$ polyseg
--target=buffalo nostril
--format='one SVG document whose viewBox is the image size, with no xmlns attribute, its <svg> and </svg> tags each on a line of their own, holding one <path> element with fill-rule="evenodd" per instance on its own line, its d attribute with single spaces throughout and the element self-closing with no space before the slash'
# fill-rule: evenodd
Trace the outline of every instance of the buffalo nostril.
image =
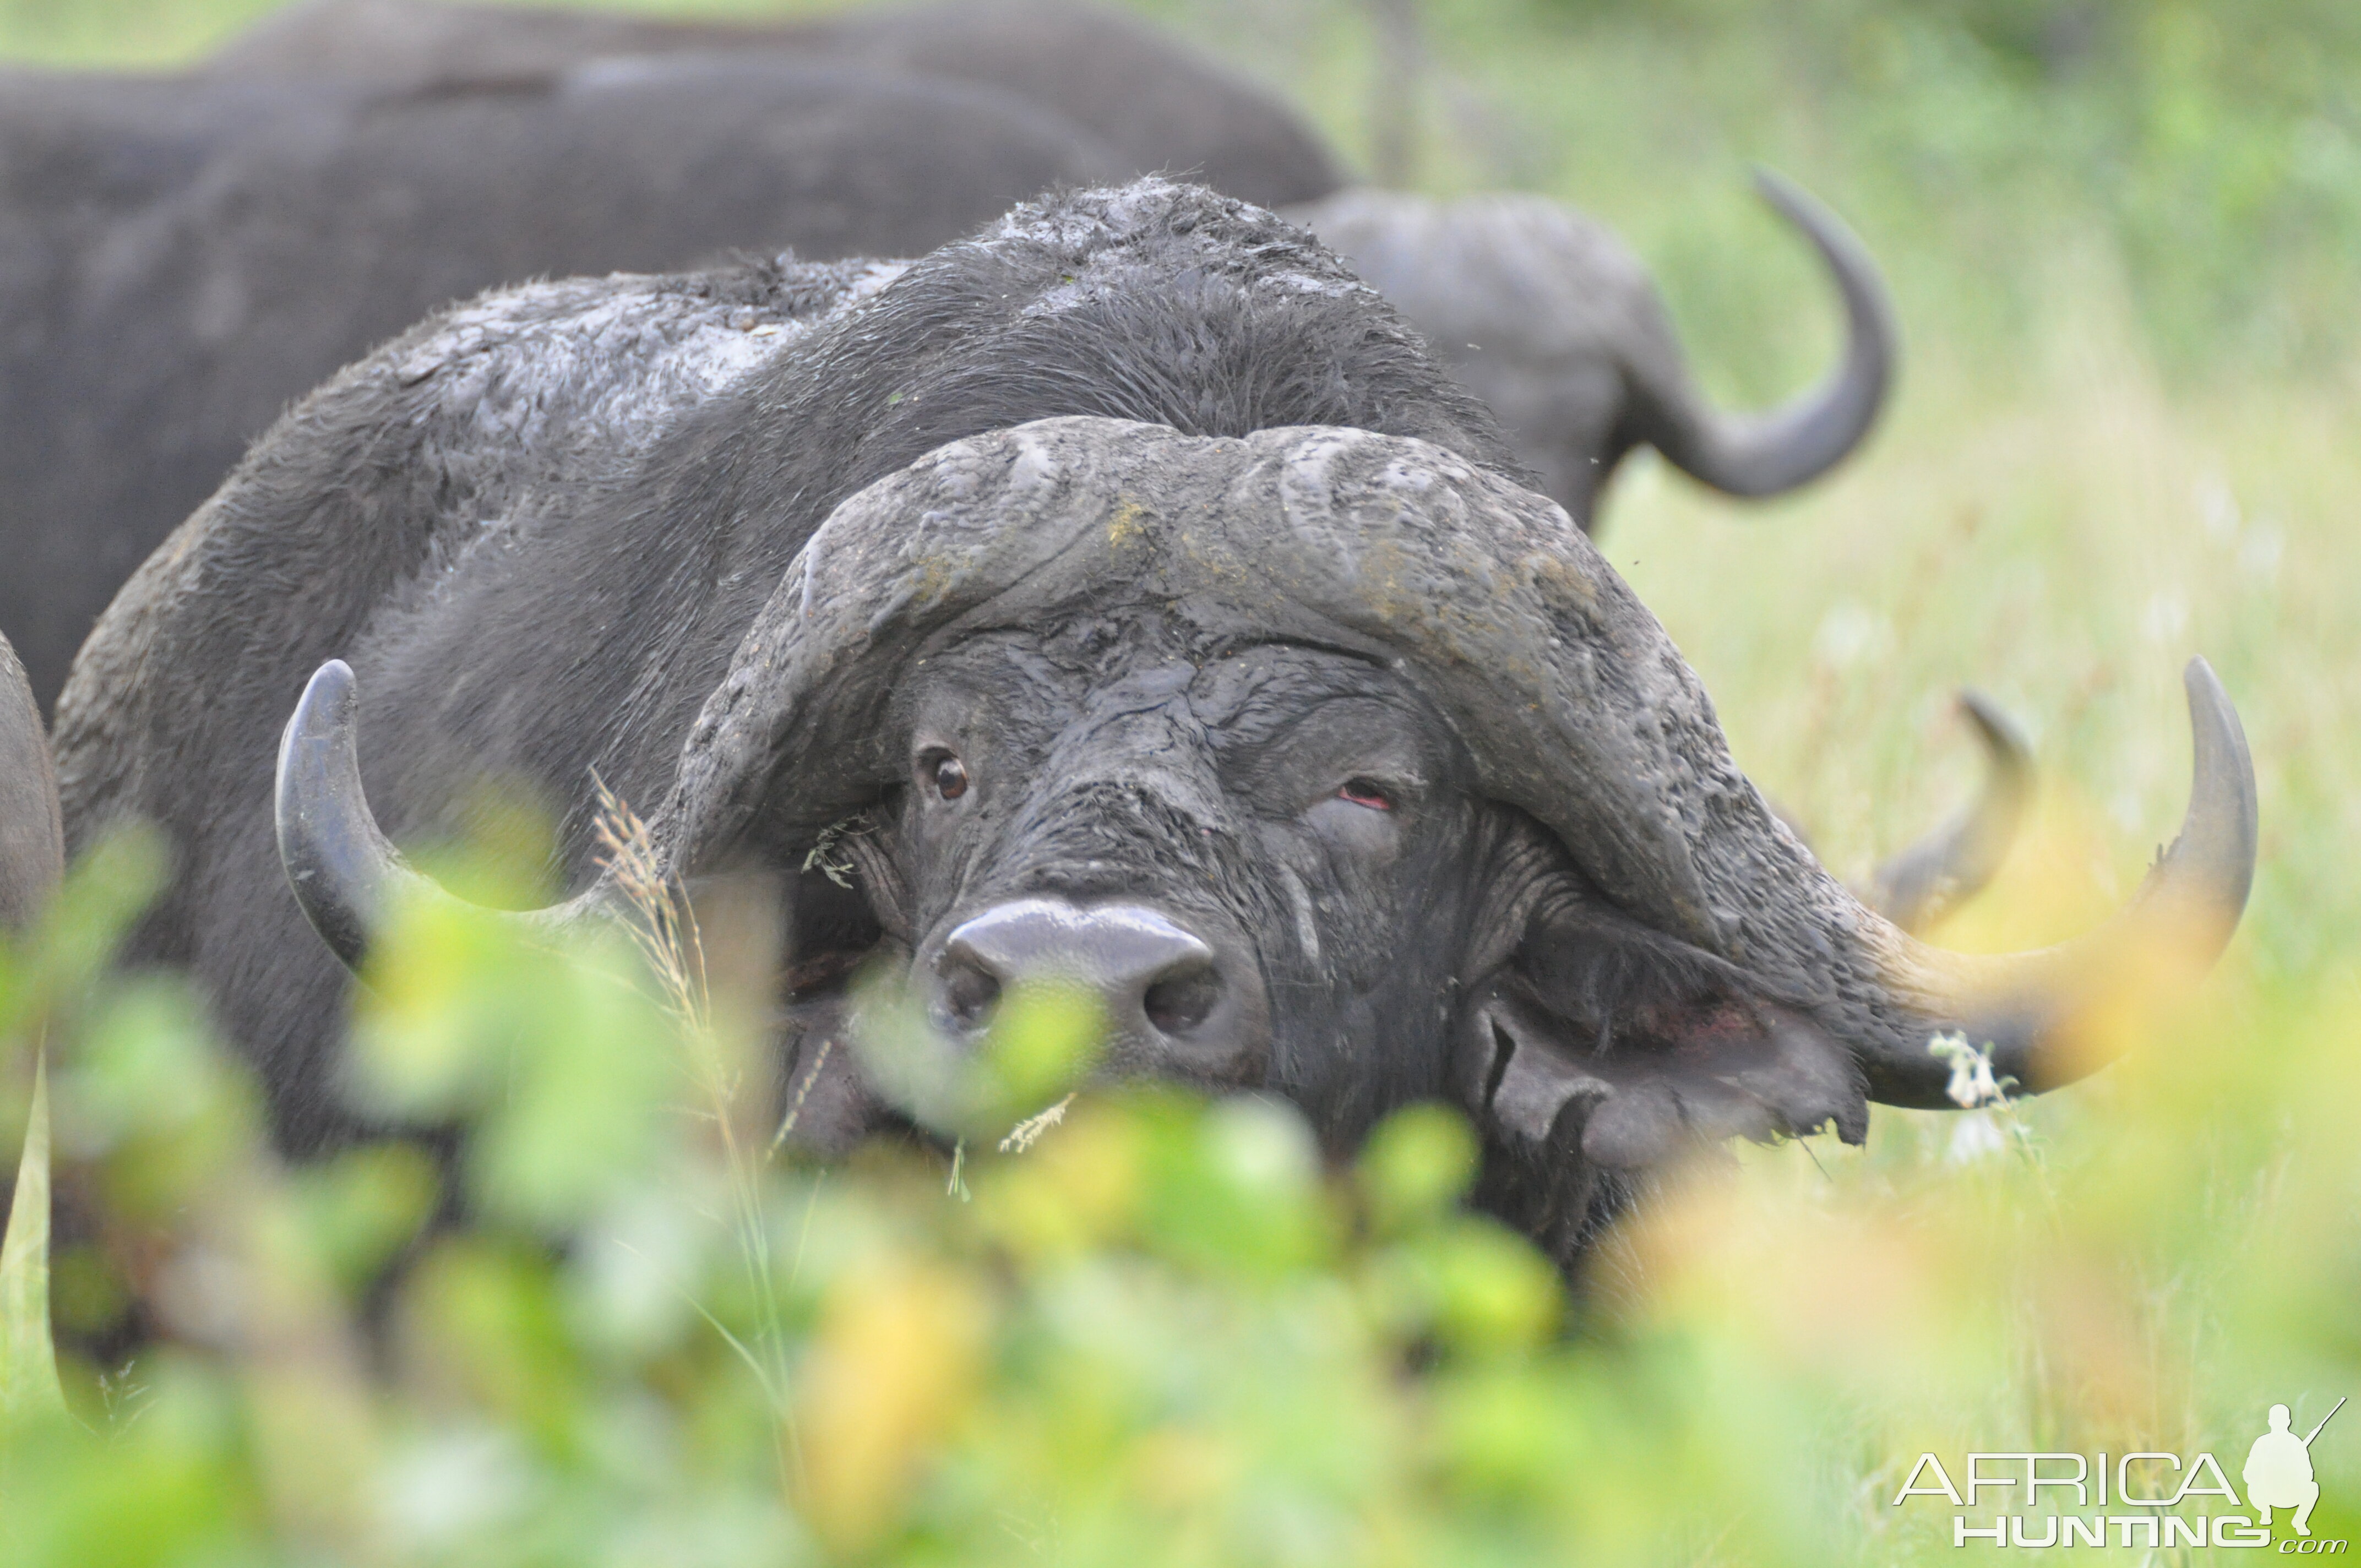
<svg viewBox="0 0 2361 1568">
<path fill-rule="evenodd" d="M 1157 1040 L 1202 1051 L 1227 1026 L 1218 1024 L 1239 1002 L 1211 945 L 1156 910 L 1127 905 L 1082 906 L 1053 898 L 1009 900 L 964 921 L 949 933 L 936 960 L 935 1015 L 943 1026 L 972 1035 L 988 1025 L 997 1000 L 1008 988 L 1044 983 L 1079 992 L 1102 1007 L 1111 1038 L 1131 1042 L 1123 1050 L 1151 1048 Z"/>
<path fill-rule="evenodd" d="M 1164 975 L 1148 988 L 1141 1001 L 1148 1021 L 1161 1034 L 1183 1035 L 1202 1024 L 1219 1003 L 1224 987 L 1219 972 L 1211 966 L 1198 965 Z"/>
<path fill-rule="evenodd" d="M 1001 993 L 1001 981 L 988 971 L 970 964 L 954 965 L 946 978 L 942 992 L 943 1004 L 952 1023 L 963 1030 L 972 1030 L 984 1025 Z"/>
</svg>

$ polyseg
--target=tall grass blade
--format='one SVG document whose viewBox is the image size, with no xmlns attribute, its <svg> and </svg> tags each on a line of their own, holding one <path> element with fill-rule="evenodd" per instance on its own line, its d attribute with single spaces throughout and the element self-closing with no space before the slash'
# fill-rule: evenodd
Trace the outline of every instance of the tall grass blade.
<svg viewBox="0 0 2361 1568">
<path fill-rule="evenodd" d="M 34 1090 L 5 1239 L 0 1239 L 0 1415 L 17 1416 L 64 1410 L 56 1365 L 49 1314 L 50 1145 L 45 1060 L 37 1058 Z"/>
</svg>

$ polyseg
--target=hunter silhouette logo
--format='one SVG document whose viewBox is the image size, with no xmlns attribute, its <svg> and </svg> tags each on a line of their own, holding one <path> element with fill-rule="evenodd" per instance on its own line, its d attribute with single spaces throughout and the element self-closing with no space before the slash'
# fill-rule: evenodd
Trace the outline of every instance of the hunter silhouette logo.
<svg viewBox="0 0 2361 1568">
<path fill-rule="evenodd" d="M 2252 1442 L 2241 1475 L 2249 1513 L 2239 1512 L 2239 1493 L 2214 1454 L 2144 1451 L 2087 1454 L 2070 1452 L 1971 1452 L 1955 1471 L 1933 1452 L 1922 1453 L 1891 1502 L 1895 1508 L 1919 1497 L 1940 1497 L 1952 1506 L 1951 1536 L 1955 1549 L 1979 1543 L 2013 1550 L 2110 1546 L 2155 1553 L 2186 1548 L 2268 1550 L 2280 1555 L 2344 1555 L 2349 1541 L 2313 1539 L 2309 1524 L 2321 1493 L 2312 1461 L 2312 1444 L 2347 1401 L 2342 1397 L 2306 1433 L 2294 1429 L 2290 1407 L 2275 1403 L 2267 1413 L 2268 1430 Z M 2292 1535 L 2274 1541 L 2273 1515 L 2284 1508 Z"/>
<path fill-rule="evenodd" d="M 2341 1397 L 2334 1408 L 2307 1435 L 2298 1438 L 2290 1429 L 2290 1411 L 2285 1404 L 2272 1405 L 2268 1414 L 2268 1431 L 2254 1442 L 2242 1474 L 2247 1488 L 2249 1505 L 2257 1510 L 2257 1526 L 2268 1530 L 2274 1508 L 2294 1508 L 2291 1526 L 2300 1537 L 2310 1537 L 2308 1520 L 2321 1491 L 2313 1475 L 2310 1448 L 2313 1441 L 2346 1401 Z"/>
</svg>

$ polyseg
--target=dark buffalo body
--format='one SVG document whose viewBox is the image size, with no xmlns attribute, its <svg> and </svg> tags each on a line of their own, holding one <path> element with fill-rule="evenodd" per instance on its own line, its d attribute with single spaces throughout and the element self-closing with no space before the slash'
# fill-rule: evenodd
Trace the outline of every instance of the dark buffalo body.
<svg viewBox="0 0 2361 1568">
<path fill-rule="evenodd" d="M 126 808 L 155 817 L 184 845 L 185 869 L 143 943 L 145 956 L 190 963 L 215 991 L 231 1030 L 269 1062 L 291 1143 L 330 1136 L 336 1122 L 321 1069 L 346 986 L 342 970 L 308 936 L 275 866 L 269 781 L 277 732 L 306 676 L 324 657 L 350 657 L 365 683 L 371 793 L 398 837 L 450 828 L 470 777 L 522 778 L 566 809 L 567 872 L 582 875 L 590 846 L 583 788 L 592 768 L 631 801 L 662 801 L 689 726 L 796 552 L 838 500 L 943 443 L 1044 416 L 1097 413 L 1228 435 L 1281 424 L 1335 423 L 1422 436 L 1508 469 L 1491 417 L 1426 356 L 1414 332 L 1333 258 L 1269 214 L 1189 188 L 1152 183 L 1028 208 L 980 240 L 942 249 L 865 300 L 884 269 L 759 264 L 674 279 L 582 280 L 522 289 L 438 317 L 348 370 L 291 412 L 186 530 L 128 586 L 81 660 L 59 719 L 64 786 L 77 842 Z"/>
<path fill-rule="evenodd" d="M 57 795 L 44 727 L 12 647 L 0 636 L 0 931 L 13 930 L 29 921 L 61 872 L 62 844 Z"/>
<path fill-rule="evenodd" d="M 461 828 L 473 781 L 522 779 L 562 810 L 564 875 L 589 881 L 592 773 L 651 813 L 676 875 L 763 872 L 785 888 L 799 1083 L 830 1061 L 812 1135 L 832 1148 L 887 1114 L 838 1051 L 845 974 L 862 959 L 906 974 L 954 1041 L 982 1025 L 1001 986 L 1043 973 L 1083 976 L 1106 1000 L 1117 1069 L 1286 1093 L 1340 1149 L 1392 1105 L 1438 1096 L 1466 1106 L 1486 1136 L 1488 1199 L 1572 1260 L 1642 1171 L 1697 1139 L 1863 1128 L 1868 1098 L 1942 1103 L 1930 1030 L 1968 1025 L 2034 1088 L 2087 1069 L 2048 1051 L 2079 950 L 1965 963 L 1912 942 L 1828 879 L 1735 768 L 1695 675 L 1564 512 L 1523 488 L 1496 426 L 1388 305 L 1296 228 L 1202 190 L 1153 181 L 1051 199 L 907 267 L 774 268 L 537 285 L 433 320 L 304 400 L 115 602 L 78 663 L 59 716 L 59 777 L 75 842 L 127 811 L 163 822 L 183 857 L 141 953 L 191 965 L 266 1074 L 281 1137 L 303 1150 L 353 1135 L 330 1081 L 346 975 L 303 921 L 356 952 L 387 868 L 367 869 L 357 783 L 397 839 Z M 2197 908 L 2225 935 L 2253 865 L 2253 792 L 2234 714 L 2202 670 L 2191 673 L 2199 769 L 2189 828 L 2132 916 Z M 831 831 L 857 867 L 857 892 L 800 868 Z M 279 815 L 271 798 L 280 722 L 300 694 Z"/>
<path fill-rule="evenodd" d="M 1069 4 L 972 3 L 886 6 L 761 25 L 669 20 L 566 8 L 431 4 L 431 0 L 310 0 L 278 12 L 221 51 L 207 68 L 215 76 L 308 80 L 328 75 L 421 87 L 542 77 L 591 58 L 714 49 L 841 62 L 1006 91 L 1085 128 L 1115 150 L 1128 172 L 1184 174 L 1225 192 L 1268 206 L 1324 197 L 1342 181 L 1335 159 L 1307 124 L 1280 101 L 1193 49 L 1104 6 Z"/>
<path fill-rule="evenodd" d="M 0 210 L 0 254 L 30 258 L 2 281 L 0 536 L 13 565 L 0 586 L 0 627 L 15 638 L 45 706 L 90 624 L 131 569 L 217 485 L 249 443 L 297 396 L 433 310 L 490 286 L 542 276 L 673 269 L 740 247 L 813 258 L 922 253 L 1048 187 L 1106 177 L 1119 160 L 1071 124 L 989 88 L 839 67 L 757 66 L 688 56 L 662 61 L 619 61 L 504 85 L 415 92 L 241 83 L 48 82 L 39 106 L 0 117 L 10 199 Z"/>
<path fill-rule="evenodd" d="M 275 14 L 214 58 L 214 73 L 301 79 L 327 74 L 421 86 L 527 77 L 597 57 L 712 48 L 837 58 L 920 75 L 981 81 L 1068 117 L 1102 137 L 1134 171 L 1178 171 L 1233 195 L 1279 207 L 1345 256 L 1424 332 L 1454 372 L 1488 402 L 1546 491 L 1588 528 L 1607 479 L 1631 447 L 1648 443 L 1700 481 L 1741 497 L 1778 494 L 1816 477 L 1854 449 L 1873 422 L 1890 378 L 1894 338 L 1875 265 L 1830 214 L 1782 181 L 1769 181 L 1765 193 L 1812 238 L 1829 266 L 1847 309 L 1847 362 L 1818 392 L 1763 417 L 1722 415 L 1699 396 L 1645 269 L 1614 236 L 1581 213 L 1539 197 L 1492 194 L 1451 202 L 1341 184 L 1335 161 L 1288 108 L 1173 42 L 1095 5 L 991 4 L 879 8 L 760 27 L 508 5 L 442 5 L 424 0 L 310 0 Z"/>
<path fill-rule="evenodd" d="M 108 597 L 170 528 L 224 475 L 239 449 L 301 387 L 284 385 L 225 453 L 208 454 L 163 495 L 132 501 L 127 528 L 118 487 L 187 460 L 178 450 L 187 434 L 158 422 L 133 386 L 179 367 L 127 364 L 123 348 L 145 334 L 146 285 L 157 270 L 134 235 L 139 216 L 186 190 L 215 158 L 247 136 L 270 128 L 301 144 L 334 134 L 350 93 L 270 82 L 188 83 L 137 77 L 71 76 L 21 71 L 0 74 L 0 543 L 10 566 L 0 577 L 0 630 L 15 640 L 44 710 L 52 703 L 72 653 Z"/>
<path fill-rule="evenodd" d="M 23 567 L 0 587 L 0 627 L 15 636 L 44 706 L 104 599 L 291 399 L 433 308 L 488 286 L 537 276 L 673 269 L 733 247 L 826 258 L 918 254 L 1046 187 L 1146 168 L 1195 169 L 1226 191 L 1272 202 L 1321 195 L 1335 186 L 1334 163 L 1285 107 L 1116 15 L 1084 5 L 892 8 L 753 28 L 547 9 L 328 0 L 278 13 L 190 81 L 27 77 L 0 122 L 2 201 L 0 533 Z M 1357 190 L 1289 213 L 1334 242 L 1427 334 L 1455 374 L 1491 403 L 1523 461 L 1587 528 L 1603 480 L 1633 444 L 1652 441 L 1690 474 L 1736 494 L 1769 494 L 1806 481 L 1850 452 L 1875 417 L 1893 351 L 1875 268 L 1833 221 L 1795 192 L 1773 193 L 1823 249 L 1848 304 L 1848 360 L 1824 389 L 1770 416 L 1731 419 L 1697 398 L 1645 275 L 1604 230 L 1554 203 L 1501 197 L 1450 203 Z"/>
<path fill-rule="evenodd" d="M 12 222 L 6 232 L 6 280 L 13 291 L 26 275 L 29 247 L 50 241 L 65 255 L 69 243 L 102 231 L 105 225 L 188 187 L 219 153 L 250 134 L 277 126 L 288 115 L 339 107 L 352 99 L 352 89 L 291 82 L 223 80 L 207 82 L 150 76 L 46 72 L 14 69 L 0 72 L 0 198 L 8 212 L 38 215 L 39 222 Z"/>
</svg>

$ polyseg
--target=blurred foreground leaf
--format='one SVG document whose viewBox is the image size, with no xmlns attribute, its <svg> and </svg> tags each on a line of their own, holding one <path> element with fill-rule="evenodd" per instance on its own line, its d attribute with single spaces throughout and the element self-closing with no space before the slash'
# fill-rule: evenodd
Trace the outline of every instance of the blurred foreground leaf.
<svg viewBox="0 0 2361 1568">
<path fill-rule="evenodd" d="M 50 1158 L 49 1117 L 46 1061 L 37 1061 L 30 1109 L 5 1238 L 0 1241 L 0 1419 L 12 1420 L 64 1409 L 50 1332 L 49 1305 Z"/>
<path fill-rule="evenodd" d="M 885 1099 L 939 1134 L 991 1145 L 1051 1108 L 1060 1096 L 1083 1080 L 1096 1062 L 1104 1019 L 1098 1003 L 1086 993 L 1049 982 L 1016 986 L 998 1001 L 980 1049 L 962 1047 L 938 1030 L 921 1000 L 880 977 L 862 987 L 852 1036 L 862 1066 Z M 1031 1143 L 1030 1130 L 1018 1135 L 1020 1146 Z"/>
</svg>

